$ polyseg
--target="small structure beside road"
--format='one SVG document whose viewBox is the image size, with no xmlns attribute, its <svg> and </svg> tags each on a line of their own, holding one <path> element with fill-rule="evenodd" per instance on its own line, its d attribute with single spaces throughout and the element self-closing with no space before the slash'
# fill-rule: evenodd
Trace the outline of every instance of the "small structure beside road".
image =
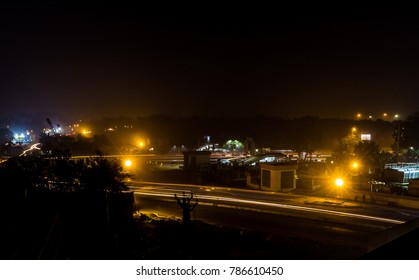
<svg viewBox="0 0 419 280">
<path fill-rule="evenodd" d="M 273 163 L 260 163 L 259 165 L 260 167 L 258 171 L 250 171 L 250 170 L 246 172 L 246 183 L 248 187 L 255 188 L 268 191 L 279 192 L 288 192 L 296 188 L 296 180 L 297 164 L 292 162 L 277 162 Z"/>
</svg>

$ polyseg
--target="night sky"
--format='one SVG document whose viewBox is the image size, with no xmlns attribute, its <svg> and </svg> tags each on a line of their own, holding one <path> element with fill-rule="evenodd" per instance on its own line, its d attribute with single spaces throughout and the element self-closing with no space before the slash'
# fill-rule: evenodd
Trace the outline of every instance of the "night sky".
<svg viewBox="0 0 419 280">
<path fill-rule="evenodd" d="M 0 118 L 27 114 L 42 114 L 70 119 L 127 116 L 131 117 L 165 114 L 177 116 L 218 116 L 235 117 L 260 115 L 286 117 L 316 116 L 324 118 L 352 118 L 359 112 L 376 117 L 385 112 L 403 117 L 418 111 L 419 69 L 419 11 L 412 1 L 395 1 L 366 4 L 362 1 L 347 1 L 338 5 L 323 2 L 307 5 L 303 0 L 296 4 L 247 4 L 238 2 L 237 6 L 207 2 L 168 5 L 164 1 L 154 5 L 120 1 L 91 4 L 76 1 L 56 3 L 52 1 L 41 4 L 1 4 L 0 11 L 1 46 L 0 85 L 1 96 Z"/>
</svg>

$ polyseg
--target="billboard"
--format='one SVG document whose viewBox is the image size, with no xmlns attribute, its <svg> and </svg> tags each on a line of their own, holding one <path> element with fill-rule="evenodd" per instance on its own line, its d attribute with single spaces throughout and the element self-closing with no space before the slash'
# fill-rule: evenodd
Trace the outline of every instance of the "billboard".
<svg viewBox="0 0 419 280">
<path fill-rule="evenodd" d="M 361 134 L 361 140 L 364 141 L 365 140 L 366 141 L 370 141 L 371 139 L 371 134 Z"/>
</svg>

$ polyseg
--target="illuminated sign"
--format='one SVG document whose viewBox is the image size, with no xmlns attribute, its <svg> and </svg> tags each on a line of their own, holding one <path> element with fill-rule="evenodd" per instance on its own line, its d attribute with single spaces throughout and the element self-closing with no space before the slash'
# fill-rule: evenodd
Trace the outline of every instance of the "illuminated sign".
<svg viewBox="0 0 419 280">
<path fill-rule="evenodd" d="M 363 140 L 370 141 L 371 139 L 371 134 L 361 134 L 361 140 Z"/>
</svg>

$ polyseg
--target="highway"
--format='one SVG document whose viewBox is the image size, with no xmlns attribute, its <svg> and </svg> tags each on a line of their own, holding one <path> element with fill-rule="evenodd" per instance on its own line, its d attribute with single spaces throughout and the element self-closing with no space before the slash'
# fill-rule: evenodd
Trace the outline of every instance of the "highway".
<svg viewBox="0 0 419 280">
<path fill-rule="evenodd" d="M 163 217 L 181 218 L 181 211 L 173 195 L 182 196 L 184 192 L 188 195 L 192 192 L 198 201 L 198 205 L 192 214 L 192 218 L 213 224 L 229 226 L 297 239 L 313 241 L 323 243 L 342 251 L 340 255 L 344 258 L 356 258 L 382 244 L 371 243 L 374 237 L 388 230 L 419 218 L 419 211 L 392 207 L 347 201 L 335 198 L 317 197 L 305 195 L 279 193 L 212 186 L 206 186 L 186 184 L 174 184 L 138 181 L 133 180 L 129 184 L 135 195 L 135 206 L 138 211 Z"/>
</svg>

